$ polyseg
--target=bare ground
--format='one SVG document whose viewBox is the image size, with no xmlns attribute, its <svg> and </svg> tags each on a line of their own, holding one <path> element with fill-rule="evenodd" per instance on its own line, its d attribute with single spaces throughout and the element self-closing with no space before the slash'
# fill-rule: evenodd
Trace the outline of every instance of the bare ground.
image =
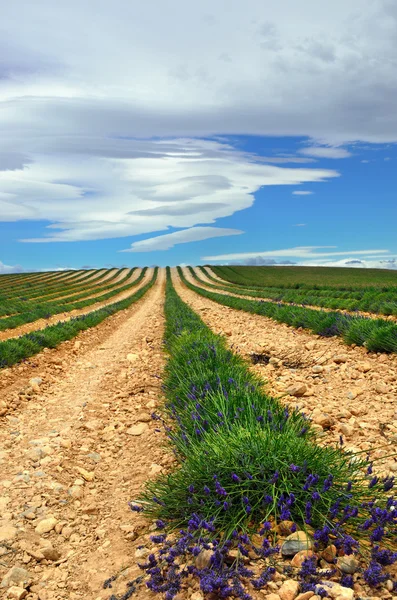
<svg viewBox="0 0 397 600">
<path fill-rule="evenodd" d="M 122 572 L 114 590 L 125 588 L 125 582 L 139 574 L 133 540 L 142 535 L 147 523 L 135 519 L 127 504 L 140 490 L 143 482 L 166 467 L 173 460 L 162 447 L 164 436 L 150 416 L 157 406 L 161 393 L 159 376 L 164 360 L 162 351 L 164 276 L 161 272 L 158 283 L 136 304 L 106 327 L 99 326 L 80 335 L 76 342 L 66 344 L 56 352 L 45 353 L 37 376 L 42 379 L 35 392 L 12 413 L 3 418 L 0 439 L 0 581 L 12 566 L 18 566 L 27 570 L 31 583 L 28 600 L 95 599 L 109 598 L 110 592 L 101 588 L 104 580 L 116 573 Z M 15 382 L 4 391 L 12 394 Z M 40 532 L 46 523 L 50 532 Z"/>
</svg>

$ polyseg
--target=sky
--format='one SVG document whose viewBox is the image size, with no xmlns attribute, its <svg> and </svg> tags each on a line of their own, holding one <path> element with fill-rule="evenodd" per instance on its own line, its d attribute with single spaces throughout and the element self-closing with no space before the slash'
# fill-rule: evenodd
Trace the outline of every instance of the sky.
<svg viewBox="0 0 397 600">
<path fill-rule="evenodd" d="M 393 0 L 335 0 L 331 2 L 284 0 L 202 0 L 198 3 L 175 0 L 142 3 L 135 0 L 70 0 L 66 2 L 15 0 L 11 3 L 0 0 L 1 15 L 0 28 L 0 273 L 33 270 L 115 266 L 197 264 L 289 264 L 397 268 L 397 210 L 396 191 L 397 157 L 397 3 Z"/>
</svg>

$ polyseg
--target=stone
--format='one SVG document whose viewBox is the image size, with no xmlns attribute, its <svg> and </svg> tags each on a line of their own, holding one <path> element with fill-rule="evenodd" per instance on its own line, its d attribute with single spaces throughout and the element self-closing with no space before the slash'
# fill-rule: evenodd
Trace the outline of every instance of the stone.
<svg viewBox="0 0 397 600">
<path fill-rule="evenodd" d="M 138 354 L 131 353 L 127 354 L 127 357 L 126 357 L 129 362 L 134 362 L 139 359 L 139 355 Z"/>
<path fill-rule="evenodd" d="M 303 396 L 307 391 L 307 386 L 304 384 L 296 384 L 289 386 L 286 390 L 288 394 L 292 396 L 299 397 Z"/>
<path fill-rule="evenodd" d="M 312 372 L 316 374 L 323 372 L 324 368 L 324 367 L 320 365 L 316 365 L 312 367 Z"/>
<path fill-rule="evenodd" d="M 312 550 L 302 550 L 296 554 L 295 555 L 291 561 L 291 566 L 296 567 L 301 567 L 303 563 L 307 558 L 311 558 L 314 554 Z"/>
<path fill-rule="evenodd" d="M 350 555 L 346 555 L 346 556 L 339 557 L 337 560 L 337 565 L 342 572 L 348 574 L 354 574 L 357 570 L 359 567 L 359 563 L 355 557 Z"/>
<path fill-rule="evenodd" d="M 80 499 L 82 498 L 84 493 L 82 487 L 80 486 L 73 486 L 68 490 L 69 495 L 75 499 Z"/>
<path fill-rule="evenodd" d="M 299 594 L 296 598 L 296 600 L 308 600 L 314 596 L 314 592 L 313 591 L 309 591 Z"/>
<path fill-rule="evenodd" d="M 12 567 L 6 574 L 1 582 L 0 587 L 8 587 L 12 584 L 16 584 L 16 586 L 21 587 L 26 587 L 31 580 L 31 576 L 29 572 L 25 569 L 18 567 Z"/>
<path fill-rule="evenodd" d="M 312 418 L 312 419 L 315 424 L 319 425 L 324 429 L 329 429 L 334 423 L 334 419 L 329 414 L 320 412 L 313 411 Z"/>
<path fill-rule="evenodd" d="M 10 541 L 14 539 L 16 537 L 17 533 L 17 529 L 10 523 L 6 523 L 6 524 L 0 527 L 0 542 L 5 541 Z"/>
<path fill-rule="evenodd" d="M 310 341 L 305 344 L 305 348 L 308 350 L 314 350 L 316 348 L 316 344 L 317 345 L 315 341 Z"/>
<path fill-rule="evenodd" d="M 190 600 L 204 600 L 204 598 L 200 592 L 195 592 L 190 596 Z"/>
<path fill-rule="evenodd" d="M 50 517 L 39 522 L 35 529 L 36 533 L 40 535 L 51 532 L 55 527 L 55 526 L 58 522 L 57 518 L 51 517 Z"/>
<path fill-rule="evenodd" d="M 388 388 L 384 383 L 380 382 L 378 382 L 375 386 L 375 390 L 377 393 L 382 394 L 388 393 Z"/>
<path fill-rule="evenodd" d="M 46 560 L 52 561 L 56 561 L 60 559 L 61 555 L 59 551 L 52 546 L 50 546 L 52 545 L 41 548 L 41 552 Z"/>
<path fill-rule="evenodd" d="M 274 593 L 269 593 L 271 594 L 266 594 L 266 600 L 280 600 L 280 596 L 278 594 Z"/>
<path fill-rule="evenodd" d="M 133 426 L 126 430 L 126 434 L 133 436 L 139 436 L 143 434 L 150 427 L 145 423 L 140 423 L 138 424 Z"/>
<path fill-rule="evenodd" d="M 207 568 L 210 564 L 211 557 L 213 553 L 209 550 L 202 550 L 198 555 L 195 560 L 195 565 L 197 569 L 203 569 Z"/>
<path fill-rule="evenodd" d="M 321 557 L 328 562 L 331 563 L 335 560 L 337 552 L 336 548 L 333 544 L 328 546 L 321 552 Z"/>
<path fill-rule="evenodd" d="M 328 581 L 329 582 L 320 583 L 317 587 L 316 585 L 316 590 L 322 588 L 326 590 L 329 596 L 334 599 L 338 598 L 338 600 L 353 600 L 354 596 L 354 590 L 340 585 L 340 584 Z"/>
<path fill-rule="evenodd" d="M 95 476 L 94 472 L 91 471 L 91 472 L 84 469 L 80 467 L 77 467 L 77 470 L 81 476 L 82 476 L 85 481 L 93 481 Z"/>
<path fill-rule="evenodd" d="M 298 594 L 299 588 L 299 584 L 296 580 L 289 579 L 284 582 L 280 588 L 278 592 L 279 597 L 283 600 L 294 600 Z"/>
<path fill-rule="evenodd" d="M 277 527 L 278 531 L 281 536 L 288 536 L 292 534 L 291 528 L 296 524 L 292 521 L 285 520 L 280 522 Z M 258 545 L 260 545 L 260 541 Z"/>
<path fill-rule="evenodd" d="M 142 422 L 146 423 L 151 421 L 152 419 L 150 414 L 146 413 L 139 413 L 136 418 L 137 422 Z"/>
<path fill-rule="evenodd" d="M 12 599 L 21 600 L 26 597 L 28 593 L 25 589 L 18 586 L 12 586 L 8 589 L 7 594 L 7 598 Z"/>
<path fill-rule="evenodd" d="M 283 556 L 293 556 L 299 552 L 303 550 L 311 550 L 313 546 L 313 542 L 311 538 L 303 531 L 297 531 L 287 537 L 283 544 L 282 543 L 281 552 Z"/>
<path fill-rule="evenodd" d="M 38 377 L 34 377 L 29 380 L 29 385 L 32 386 L 40 386 L 42 383 L 42 378 Z"/>
<path fill-rule="evenodd" d="M 334 357 L 333 361 L 337 364 L 339 364 L 346 363 L 348 360 L 348 356 L 344 354 L 340 355 L 338 355 Z"/>
<path fill-rule="evenodd" d="M 354 428 L 352 425 L 345 423 L 343 423 L 339 425 L 339 429 L 341 433 L 347 437 L 350 437 L 354 432 Z"/>
</svg>

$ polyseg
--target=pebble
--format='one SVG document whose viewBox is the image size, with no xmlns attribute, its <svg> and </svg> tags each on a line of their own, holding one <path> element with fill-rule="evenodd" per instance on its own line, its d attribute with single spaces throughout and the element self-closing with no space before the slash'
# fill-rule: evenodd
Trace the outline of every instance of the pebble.
<svg viewBox="0 0 397 600">
<path fill-rule="evenodd" d="M 7 598 L 12 599 L 21 600 L 26 597 L 28 593 L 25 589 L 18 586 L 12 586 L 8 589 L 7 594 Z"/>
<path fill-rule="evenodd" d="M 293 556 L 299 552 L 303 550 L 311 550 L 313 546 L 313 542 L 311 538 L 305 532 L 301 531 L 297 531 L 290 535 L 286 539 L 282 545 L 281 550 L 283 556 Z"/>
<path fill-rule="evenodd" d="M 353 556 L 345 555 L 347 556 L 339 557 L 337 560 L 337 565 L 343 573 L 350 574 L 354 574 L 357 570 L 359 566 L 359 562 Z"/>
<path fill-rule="evenodd" d="M 57 519 L 53 517 L 50 517 L 39 522 L 35 529 L 36 533 L 40 535 L 47 533 L 48 533 L 54 529 L 56 524 L 59 523 Z"/>
<path fill-rule="evenodd" d="M 294 384 L 296 385 L 289 386 L 286 390 L 288 394 L 292 396 L 299 397 L 303 396 L 307 391 L 307 386 L 304 384 Z"/>
<path fill-rule="evenodd" d="M 348 361 L 348 356 L 344 354 L 339 355 L 335 356 L 333 360 L 336 364 L 340 364 L 345 363 Z"/>
<path fill-rule="evenodd" d="M 15 584 L 20 587 L 25 587 L 30 581 L 32 579 L 30 574 L 27 570 L 20 567 L 12 567 L 6 574 L 1 582 L 0 587 L 9 587 L 11 584 Z"/>
<path fill-rule="evenodd" d="M 295 555 L 292 559 L 290 564 L 294 567 L 301 567 L 303 563 L 306 559 L 311 557 L 315 555 L 314 554 L 312 550 L 302 550 L 295 554 Z"/>
<path fill-rule="evenodd" d="M 202 550 L 198 555 L 195 560 L 195 564 L 196 568 L 200 569 L 204 569 L 208 567 L 210 564 L 210 560 L 213 553 L 209 550 Z"/>
<path fill-rule="evenodd" d="M 143 434 L 150 427 L 145 423 L 140 423 L 138 424 L 133 426 L 126 430 L 126 434 L 134 436 L 139 436 Z"/>
<path fill-rule="evenodd" d="M 17 529 L 12 525 L 10 523 L 6 523 L 6 524 L 0 527 L 0 542 L 4 541 L 8 541 L 12 540 L 16 537 L 17 533 Z"/>
<path fill-rule="evenodd" d="M 353 600 L 354 596 L 354 592 L 353 589 L 342 586 L 340 584 L 332 582 L 325 582 L 315 587 L 317 588 L 322 588 L 326 590 L 329 596 L 334 599 L 343 600 Z"/>
<path fill-rule="evenodd" d="M 91 472 L 84 469 L 80 467 L 77 467 L 77 470 L 81 476 L 82 476 L 85 481 L 93 481 L 95 476 L 94 472 Z"/>
<path fill-rule="evenodd" d="M 56 561 L 60 559 L 61 555 L 59 551 L 52 546 L 51 545 L 45 547 L 41 549 L 41 552 L 46 560 L 52 561 Z"/>
<path fill-rule="evenodd" d="M 278 592 L 279 597 L 283 600 L 294 600 L 298 594 L 299 588 L 299 582 L 290 579 L 285 581 L 280 588 Z"/>
<path fill-rule="evenodd" d="M 313 591 L 309 591 L 299 594 L 296 598 L 296 600 L 308 600 L 314 596 L 314 592 Z"/>
</svg>

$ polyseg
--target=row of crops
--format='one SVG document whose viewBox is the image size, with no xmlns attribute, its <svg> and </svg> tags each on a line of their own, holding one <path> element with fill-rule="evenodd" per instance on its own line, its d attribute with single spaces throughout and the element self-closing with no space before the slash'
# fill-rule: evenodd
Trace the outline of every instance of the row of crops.
<svg viewBox="0 0 397 600">
<path fill-rule="evenodd" d="M 143 297 L 146 292 L 151 288 L 157 279 L 158 269 L 156 268 L 150 281 L 123 300 L 117 301 L 97 310 L 94 310 L 83 316 L 76 317 L 65 322 L 60 322 L 55 325 L 49 326 L 44 329 L 26 334 L 19 337 L 0 342 L 0 369 L 17 363 L 40 352 L 45 348 L 55 348 L 62 342 L 73 338 L 80 332 L 97 325 L 105 319 L 119 311 L 129 307 Z M 144 274 L 141 273 L 139 281 L 141 281 Z M 138 284 L 138 279 L 133 283 Z M 94 301 L 98 301 L 97 297 Z"/>
<path fill-rule="evenodd" d="M 178 460 L 178 466 L 171 472 L 147 483 L 145 490 L 130 508 L 155 519 L 158 530 L 151 538 L 156 549 L 140 567 L 147 573 L 147 587 L 171 600 L 195 578 L 199 580 L 201 591 L 215 598 L 233 597 L 248 600 L 253 590 L 263 589 L 272 577 L 282 556 L 289 554 L 280 536 L 286 529 L 295 539 L 306 540 L 306 548 L 312 548 L 299 571 L 288 567 L 290 572 L 300 580 L 301 591 L 315 590 L 319 595 L 326 595 L 328 577 L 334 580 L 342 574 L 335 567 L 337 556 L 356 555 L 365 563 L 363 577 L 366 583 L 375 587 L 391 577 L 387 570 L 397 559 L 392 547 L 397 531 L 397 505 L 392 493 L 393 479 L 376 477 L 370 458 L 346 451 L 341 447 L 324 447 L 318 445 L 310 423 L 303 414 L 287 409 L 277 400 L 267 395 L 244 361 L 228 349 L 223 338 L 213 333 L 177 295 L 167 268 L 165 312 L 166 318 L 166 348 L 169 355 L 164 378 L 165 403 L 161 415 L 152 415 L 164 422 L 171 448 Z M 332 545 L 336 552 L 327 569 L 318 570 L 320 555 Z M 344 574 L 339 582 L 346 586 L 353 587 L 353 576 Z M 255 568 L 246 565 L 251 559 L 257 559 Z"/>
<path fill-rule="evenodd" d="M 213 285 L 214 292 L 201 286 L 210 287 L 192 270 L 192 274 L 200 285 L 195 285 L 186 279 L 181 268 L 177 267 L 179 274 L 185 285 L 197 293 L 218 303 L 239 310 L 268 317 L 296 328 L 303 328 L 323 337 L 340 336 L 347 344 L 367 347 L 368 351 L 397 353 L 397 324 L 381 318 L 369 318 L 349 313 L 318 310 L 301 306 L 261 300 L 236 297 L 215 291 L 223 289 L 222 285 Z M 234 291 L 240 294 L 240 289 Z"/>
<path fill-rule="evenodd" d="M 337 267 L 271 266 L 212 266 L 211 269 L 221 278 L 231 283 L 248 287 L 281 287 L 301 289 L 336 289 L 348 291 L 359 291 L 364 288 L 372 288 L 386 291 L 397 286 L 397 271 L 384 269 L 344 268 Z"/>
<path fill-rule="evenodd" d="M 355 311 L 397 316 L 397 276 L 395 286 L 384 288 L 365 287 L 347 289 L 333 288 L 329 286 L 321 287 L 303 287 L 298 288 L 292 287 L 262 286 L 248 287 L 241 284 L 229 283 L 225 280 L 223 284 L 217 279 L 212 276 L 210 271 L 204 267 L 200 267 L 203 273 L 216 284 L 218 288 L 248 296 L 270 299 L 279 302 L 288 302 L 303 305 L 309 305 L 335 310 Z M 222 268 L 215 268 L 214 271 L 218 274 L 222 273 Z"/>
<path fill-rule="evenodd" d="M 84 308 L 98 302 L 104 302 L 121 293 L 139 285 L 146 273 L 146 268 L 141 271 L 137 278 L 132 277 L 135 269 L 117 270 L 109 278 L 109 275 L 98 277 L 96 272 L 81 280 L 68 279 L 60 282 L 57 278 L 53 283 L 45 282 L 28 289 L 20 289 L 19 285 L 17 289 L 0 292 L 0 331 L 16 328 L 23 324 L 33 322 L 39 319 L 47 319 L 54 315 Z"/>
</svg>

